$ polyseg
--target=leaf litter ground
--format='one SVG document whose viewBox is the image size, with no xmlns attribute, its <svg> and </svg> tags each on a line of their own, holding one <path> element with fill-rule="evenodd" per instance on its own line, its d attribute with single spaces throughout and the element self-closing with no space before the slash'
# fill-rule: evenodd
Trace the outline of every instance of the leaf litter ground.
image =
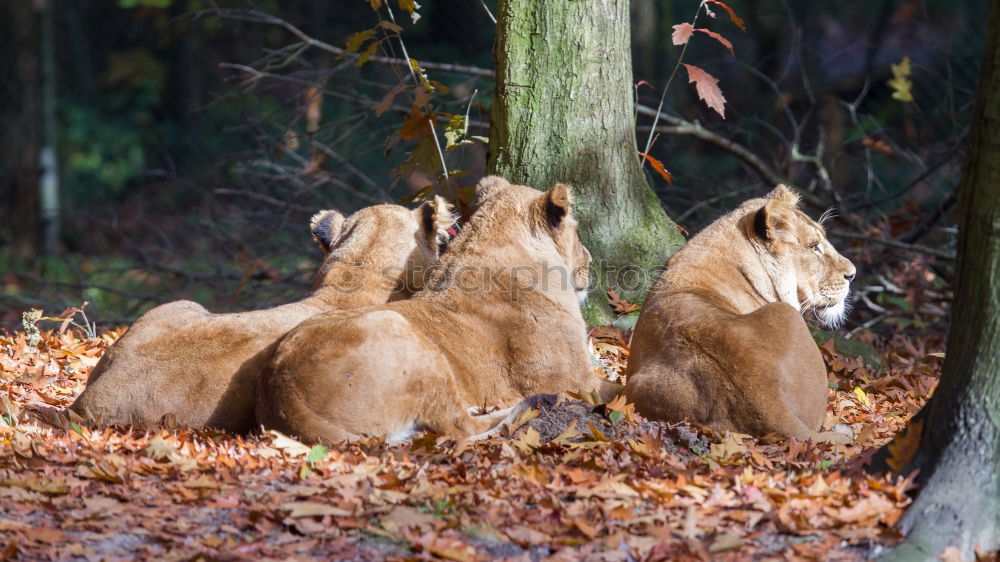
<svg viewBox="0 0 1000 562">
<path fill-rule="evenodd" d="M 892 527 L 910 501 L 911 482 L 895 476 L 871 477 L 861 469 L 876 449 L 890 440 L 925 402 L 938 380 L 943 344 L 939 337 L 877 339 L 862 333 L 878 350 L 883 369 L 870 368 L 862 359 L 838 354 L 833 339 L 821 346 L 832 382 L 826 427 L 854 434 L 854 445 L 836 447 L 769 437 L 755 439 L 737 434 L 718 435 L 702 427 L 644 421 L 622 399 L 602 406 L 583 396 L 542 400 L 503 435 L 479 443 L 423 433 L 410 443 L 390 446 L 378 439 L 313 449 L 277 432 L 244 437 L 167 426 L 152 432 L 86 426 L 65 410 L 85 384 L 89 372 L 120 330 L 89 338 L 74 330 L 34 333 L 0 331 L 0 557 L 28 559 L 405 559 L 574 559 L 617 560 L 789 558 L 865 560 L 899 539 Z M 601 327 L 591 334 L 596 372 L 619 380 L 629 351 L 619 330 Z M 905 442 L 894 455 L 907 456 Z"/>
</svg>

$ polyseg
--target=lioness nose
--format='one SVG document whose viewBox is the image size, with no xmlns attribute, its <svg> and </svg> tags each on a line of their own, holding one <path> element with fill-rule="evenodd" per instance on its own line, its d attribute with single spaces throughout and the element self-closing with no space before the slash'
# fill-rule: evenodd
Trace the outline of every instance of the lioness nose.
<svg viewBox="0 0 1000 562">
<path fill-rule="evenodd" d="M 845 274 L 845 279 L 849 282 L 853 281 L 856 275 L 855 273 L 851 273 L 849 274 Z"/>
</svg>

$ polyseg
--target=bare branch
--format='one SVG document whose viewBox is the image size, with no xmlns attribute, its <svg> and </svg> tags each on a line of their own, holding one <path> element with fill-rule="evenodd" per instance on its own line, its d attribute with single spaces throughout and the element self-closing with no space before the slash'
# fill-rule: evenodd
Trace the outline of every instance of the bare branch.
<svg viewBox="0 0 1000 562">
<path fill-rule="evenodd" d="M 884 239 L 837 230 L 831 230 L 830 235 L 838 237 L 875 243 L 912 252 L 925 254 L 948 260 L 954 260 L 956 257 L 955 253 L 928 247 L 923 245 L 911 244 L 892 239 Z"/>
</svg>

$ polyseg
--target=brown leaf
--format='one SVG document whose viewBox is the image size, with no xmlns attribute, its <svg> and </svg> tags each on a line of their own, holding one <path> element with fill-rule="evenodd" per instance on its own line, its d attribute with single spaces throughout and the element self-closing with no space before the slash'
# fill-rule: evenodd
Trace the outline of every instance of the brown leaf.
<svg viewBox="0 0 1000 562">
<path fill-rule="evenodd" d="M 392 510 L 382 521 L 382 527 L 391 533 L 395 533 L 401 529 L 410 528 L 414 528 L 421 532 L 427 527 L 431 527 L 437 519 L 433 514 L 427 513 L 421 513 L 415 508 L 408 506 L 395 506 Z"/>
<path fill-rule="evenodd" d="M 425 113 L 415 108 L 409 116 L 404 117 L 404 123 L 399 133 L 401 138 L 405 140 L 415 141 L 428 136 L 431 131 L 431 126 L 434 121 L 434 115 L 431 113 Z"/>
<path fill-rule="evenodd" d="M 708 73 L 701 69 L 695 66 L 682 63 L 688 73 L 689 79 L 689 83 L 695 83 L 697 92 L 700 99 L 704 101 L 708 107 L 714 110 L 725 119 L 725 105 L 726 101 L 718 85 L 718 80 Z"/>
<path fill-rule="evenodd" d="M 608 302 L 615 312 L 619 314 L 626 314 L 642 310 L 639 306 L 628 302 L 622 299 L 618 293 L 613 289 L 608 288 L 607 295 Z"/>
<path fill-rule="evenodd" d="M 292 518 L 296 518 L 320 516 L 330 515 L 338 517 L 347 517 L 351 515 L 351 512 L 331 505 L 314 502 L 305 501 L 301 502 L 289 502 L 282 505 L 282 509 L 290 511 L 288 517 Z"/>
</svg>

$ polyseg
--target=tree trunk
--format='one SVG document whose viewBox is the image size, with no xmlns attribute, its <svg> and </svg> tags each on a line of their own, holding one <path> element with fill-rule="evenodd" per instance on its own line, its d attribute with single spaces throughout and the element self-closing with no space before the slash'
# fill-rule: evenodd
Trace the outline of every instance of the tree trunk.
<svg viewBox="0 0 1000 562">
<path fill-rule="evenodd" d="M 43 0 L 41 7 L 41 86 L 43 135 L 40 153 L 41 175 L 39 188 L 40 208 L 42 228 L 42 246 L 46 253 L 53 254 L 59 252 L 61 226 L 60 207 L 60 185 L 57 152 L 58 141 L 57 126 L 56 71 L 54 26 L 55 14 L 54 0 Z"/>
<path fill-rule="evenodd" d="M 497 77 L 490 141 L 489 171 L 519 183 L 545 189 L 560 181 L 575 186 L 575 214 L 581 226 L 581 238 L 593 255 L 592 294 L 585 316 L 591 324 L 605 324 L 614 319 L 603 295 L 608 287 L 614 287 L 627 299 L 640 302 L 668 256 L 684 242 L 645 179 L 638 160 L 634 121 L 628 0 L 586 0 L 570 2 L 537 2 L 533 0 L 500 0 L 494 54 Z"/>
<path fill-rule="evenodd" d="M 989 19 L 989 27 L 960 189 L 961 210 L 956 287 L 947 353 L 940 383 L 932 398 L 909 426 L 908 433 L 900 439 L 920 439 L 918 451 L 907 464 L 904 473 L 919 469 L 920 492 L 898 525 L 908 538 L 885 558 L 898 560 L 933 559 L 948 546 L 957 546 L 965 559 L 972 559 L 974 548 L 986 552 L 1000 548 L 1000 356 L 1000 188 L 1000 84 L 1000 10 L 994 2 Z"/>
<path fill-rule="evenodd" d="M 6 253 L 21 258 L 36 257 L 40 251 L 39 148 L 41 113 L 39 101 L 40 67 L 37 16 L 32 2 L 22 1 L 0 1 L 0 18 L 5 22 L 7 31 L 0 40 L 4 60 L 0 69 L 0 100 L 0 134 L 0 187 L 4 191 Z"/>
</svg>

